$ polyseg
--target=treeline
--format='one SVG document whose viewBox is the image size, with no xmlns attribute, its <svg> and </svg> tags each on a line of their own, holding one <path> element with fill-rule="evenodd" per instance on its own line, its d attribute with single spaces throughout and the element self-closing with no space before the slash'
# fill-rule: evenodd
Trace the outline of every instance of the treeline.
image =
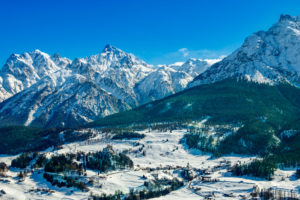
<svg viewBox="0 0 300 200">
<path fill-rule="evenodd" d="M 171 180 L 156 180 L 154 185 L 147 182 L 144 183 L 145 188 L 142 190 L 137 190 L 131 189 L 129 193 L 130 194 L 124 194 L 120 191 L 116 191 L 116 193 L 112 195 L 108 195 L 104 194 L 100 195 L 95 195 L 91 194 L 89 199 L 94 200 L 122 200 L 120 199 L 129 200 L 136 200 L 149 199 L 167 195 L 168 194 L 173 191 L 178 189 L 184 185 L 184 183 L 176 178 L 175 178 Z"/>
<path fill-rule="evenodd" d="M 296 178 L 299 179 L 300 177 L 300 169 L 297 169 L 296 172 Z"/>
<path fill-rule="evenodd" d="M 254 176 L 255 177 L 265 178 L 266 179 L 271 180 L 277 167 L 276 163 L 272 160 L 271 159 L 267 159 L 259 160 L 255 159 L 255 160 L 251 162 L 248 164 L 236 164 L 231 170 L 232 173 L 237 176 L 250 175 Z"/>
<path fill-rule="evenodd" d="M 103 151 L 102 151 L 91 153 L 84 155 L 84 159 L 86 160 L 86 167 L 94 170 L 98 170 L 100 172 L 106 172 L 112 170 L 129 168 L 133 168 L 134 163 L 133 162 L 128 156 L 122 153 L 116 153 L 111 146 L 108 145 Z"/>
<path fill-rule="evenodd" d="M 68 176 L 55 175 L 50 173 L 45 173 L 44 172 L 43 177 L 54 186 L 63 187 L 74 187 L 80 189 L 80 190 L 85 192 L 89 191 L 87 184 L 84 182 L 77 179 L 79 179 L 78 177 Z"/>
<path fill-rule="evenodd" d="M 76 187 L 84 191 L 88 191 L 87 184 L 83 181 L 78 180 L 78 177 L 85 175 L 87 169 L 97 170 L 99 173 L 114 170 L 130 168 L 133 168 L 134 164 L 132 160 L 128 156 L 123 153 L 118 153 L 113 150 L 112 146 L 109 145 L 101 151 L 90 153 L 79 152 L 77 153 L 70 153 L 57 155 L 53 155 L 51 158 L 47 158 L 44 154 L 36 153 L 24 153 L 19 156 L 12 161 L 11 167 L 22 168 L 20 169 L 29 168 L 44 168 L 44 177 L 46 180 L 59 187 Z"/>
<path fill-rule="evenodd" d="M 290 85 L 281 85 L 272 86 L 251 82 L 244 80 L 229 79 L 211 84 L 206 84 L 183 91 L 167 97 L 161 100 L 155 101 L 135 108 L 129 111 L 119 113 L 105 117 L 89 124 L 88 126 L 92 127 L 120 125 L 129 125 L 141 123 L 150 123 L 172 121 L 179 121 L 198 120 L 202 116 L 211 116 L 210 122 L 217 124 L 220 123 L 245 122 L 256 119 L 261 116 L 266 117 L 268 123 L 269 121 L 275 129 L 279 129 L 284 126 L 287 122 L 295 120 L 299 116 L 300 108 L 300 90 Z"/>
<path fill-rule="evenodd" d="M 53 155 L 49 160 L 45 155 L 36 152 L 32 153 L 24 153 L 12 160 L 11 167 L 14 167 L 23 169 L 29 166 L 32 161 L 36 159 L 30 168 L 40 168 L 44 167 L 46 172 L 57 173 L 71 171 L 76 171 L 79 173 L 88 168 L 101 172 L 105 172 L 111 170 L 130 168 L 134 165 L 132 160 L 124 153 L 118 153 L 113 150 L 112 146 L 109 145 L 101 151 L 91 153 L 87 153 L 79 152 L 75 154 L 73 153 L 62 154 L 58 155 Z"/>
<path fill-rule="evenodd" d="M 260 118 L 258 119 L 249 121 L 236 132 L 228 135 L 222 139 L 214 138 L 205 132 L 205 128 L 194 131 L 190 131 L 184 136 L 185 141 L 189 148 L 195 148 L 203 151 L 212 153 L 216 157 L 232 153 L 254 155 L 262 156 L 262 160 L 256 160 L 249 164 L 236 166 L 233 171 L 235 175 L 249 175 L 262 178 L 271 179 L 274 173 L 277 168 L 300 168 L 300 131 L 293 130 L 291 131 L 283 131 L 295 123 L 300 121 L 292 122 L 278 130 L 272 124 L 267 122 Z M 217 133 L 221 136 L 223 134 Z"/>
<path fill-rule="evenodd" d="M 220 143 L 217 151 L 221 155 L 233 153 L 242 154 L 255 155 L 264 156 L 274 152 L 275 149 L 279 147 L 280 143 L 280 136 L 281 130 L 277 130 L 272 123 L 259 118 L 260 119 L 254 119 L 246 122 L 237 132 L 226 137 Z"/>
<path fill-rule="evenodd" d="M 112 138 L 113 140 L 120 139 L 141 139 L 145 137 L 145 134 L 141 134 L 134 132 L 129 132 L 128 131 L 124 132 L 116 133 Z"/>
<path fill-rule="evenodd" d="M 213 136 L 209 136 L 198 133 L 189 133 L 184 136 L 186 144 L 187 144 L 189 148 L 193 148 L 201 150 L 201 151 L 215 153 L 216 149 L 216 148 L 214 144 L 214 140 Z"/>
<path fill-rule="evenodd" d="M 36 159 L 34 163 L 31 167 L 32 168 L 43 168 L 46 164 L 48 161 L 48 160 L 44 154 L 41 154 L 37 152 L 27 152 L 20 155 L 16 158 L 12 160 L 11 165 L 11 167 L 19 168 L 22 169 L 27 168 L 34 159 Z"/>
<path fill-rule="evenodd" d="M 27 167 L 30 163 L 37 155 L 37 153 L 24 153 L 22 154 L 16 158 L 12 160 L 11 165 L 11 167 L 21 168 L 22 169 Z"/>
<path fill-rule="evenodd" d="M 0 162 L 0 174 L 8 171 L 8 165 L 7 167 L 6 163 L 2 162 Z"/>
<path fill-rule="evenodd" d="M 282 144 L 276 149 L 275 149 L 273 153 L 265 156 L 260 160 L 255 160 L 248 164 L 242 165 L 236 165 L 232 170 L 233 174 L 237 175 L 238 176 L 247 175 L 251 175 L 257 177 L 265 178 L 270 180 L 274 174 L 274 173 L 278 168 L 282 169 L 287 168 L 296 168 L 296 172 L 295 174 L 296 178 L 300 178 L 300 150 L 297 146 L 297 148 L 293 147 L 291 149 L 291 145 L 287 145 L 286 141 L 283 140 Z M 293 137 L 294 139 L 292 143 L 295 145 L 299 142 L 295 137 Z"/>
<path fill-rule="evenodd" d="M 209 134 L 209 126 L 205 125 L 203 128 L 197 129 L 189 129 L 188 133 L 184 137 L 189 148 L 194 148 L 199 149 L 203 151 L 213 153 L 215 157 L 218 157 L 227 154 L 233 153 L 240 154 L 257 155 L 264 156 L 274 152 L 275 149 L 279 147 L 280 140 L 275 131 L 270 124 L 264 122 L 259 119 L 250 121 L 243 125 L 237 132 L 233 132 L 230 128 L 218 128 L 218 125 L 213 125 L 215 130 L 213 131 L 215 132 L 213 136 Z"/>
<path fill-rule="evenodd" d="M 56 128 L 43 129 L 23 126 L 9 126 L 5 127 L 0 127 L 0 135 L 1 141 L 0 150 L 0 154 L 17 154 L 23 152 L 29 152 L 40 151 L 48 148 L 52 146 L 56 147 L 57 146 L 61 145 L 66 142 L 82 141 L 91 137 L 92 133 L 91 131 L 83 132 L 77 131 L 76 129 Z M 64 140 L 61 139 L 60 134 L 64 135 L 63 136 Z M 72 133 L 76 132 L 76 134 Z"/>
<path fill-rule="evenodd" d="M 117 135 L 123 133 L 123 132 L 136 133 L 136 131 L 147 130 L 151 131 L 156 130 L 165 132 L 168 131 L 172 132 L 174 130 L 183 129 L 188 127 L 188 125 L 186 124 L 192 123 L 192 120 L 178 120 L 176 121 L 169 121 L 157 122 L 141 123 L 131 124 L 129 127 L 128 125 L 124 126 L 111 126 L 99 129 L 101 132 L 106 133 L 116 134 Z"/>
<path fill-rule="evenodd" d="M 51 157 L 44 167 L 44 172 L 45 170 L 43 177 L 54 186 L 63 187 L 75 187 L 83 191 L 87 191 L 89 190 L 86 183 L 84 181 L 80 181 L 79 178 L 82 175 L 84 175 L 85 169 L 80 161 L 81 161 L 82 153 L 72 154 L 74 153 L 69 153 L 67 154 L 55 155 Z"/>
<path fill-rule="evenodd" d="M 84 171 L 83 164 L 77 162 L 81 160 L 80 159 L 81 153 L 74 154 L 72 153 L 67 153 L 69 154 L 64 154 L 52 156 L 51 158 L 46 164 L 44 168 L 45 172 L 58 173 L 65 172 L 69 172 L 71 171 L 76 172 L 79 174 L 80 174 Z"/>
</svg>

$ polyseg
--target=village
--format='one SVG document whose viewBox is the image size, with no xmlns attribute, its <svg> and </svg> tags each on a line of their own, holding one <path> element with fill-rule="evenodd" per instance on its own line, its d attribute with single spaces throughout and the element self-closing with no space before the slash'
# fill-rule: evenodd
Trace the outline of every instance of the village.
<svg viewBox="0 0 300 200">
<path fill-rule="evenodd" d="M 234 166 L 239 164 L 246 163 L 256 158 L 249 156 L 230 155 L 218 158 L 212 158 L 210 154 L 204 153 L 198 150 L 189 149 L 180 141 L 187 130 L 181 130 L 166 131 L 156 130 L 150 131 L 146 129 L 138 132 L 145 135 L 143 138 L 131 139 L 118 139 L 112 140 L 110 134 L 106 133 L 99 134 L 98 130 L 94 130 L 93 137 L 85 141 L 69 143 L 55 149 L 48 149 L 39 153 L 48 157 L 78 152 L 92 153 L 107 148 L 108 145 L 117 152 L 124 153 L 132 160 L 134 164 L 133 168 L 122 169 L 113 171 L 99 173 L 93 170 L 87 170 L 80 175 L 75 172 L 72 172 L 76 180 L 83 182 L 86 186 L 82 190 L 72 187 L 60 187 L 53 185 L 44 178 L 42 169 L 34 169 L 29 167 L 25 170 L 20 170 L 13 168 L 9 168 L 10 162 L 18 156 L 8 156 L 2 155 L 0 159 L 1 175 L 0 180 L 1 198 L 6 199 L 13 197 L 17 199 L 25 199 L 31 196 L 38 198 L 56 199 L 67 194 L 72 199 L 80 199 L 85 198 L 96 199 L 100 199 L 104 196 L 115 195 L 117 193 L 137 198 L 150 197 L 160 199 L 180 199 L 183 195 L 189 197 L 189 199 L 258 199 L 262 197 L 266 199 L 279 198 L 299 199 L 298 180 L 294 178 L 295 170 L 279 170 L 272 181 L 251 177 L 238 177 L 232 176 L 231 171 Z M 17 197 L 15 194 L 25 193 Z M 162 191 L 159 193 L 154 191 Z"/>
</svg>

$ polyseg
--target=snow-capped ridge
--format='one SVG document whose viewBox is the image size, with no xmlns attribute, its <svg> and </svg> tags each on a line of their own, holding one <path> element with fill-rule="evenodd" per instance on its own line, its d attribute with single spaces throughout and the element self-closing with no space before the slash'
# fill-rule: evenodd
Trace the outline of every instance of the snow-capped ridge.
<svg viewBox="0 0 300 200">
<path fill-rule="evenodd" d="M 151 73 L 138 83 L 134 88 L 137 94 L 138 101 L 142 103 L 146 103 L 151 101 L 156 100 L 183 90 L 187 87 L 188 83 L 192 81 L 194 77 L 200 74 L 207 69 L 211 65 L 207 61 L 200 59 L 190 59 L 185 62 L 180 63 L 178 62 L 174 64 L 166 65 L 162 65 L 158 66 L 156 70 Z"/>
<path fill-rule="evenodd" d="M 261 83 L 274 84 L 285 82 L 290 83 L 298 87 L 300 86 L 300 16 L 294 17 L 287 15 L 281 15 L 279 21 L 272 26 L 268 31 L 259 31 L 247 37 L 241 47 L 225 58 L 221 61 L 213 65 L 207 70 L 195 78 L 188 86 L 191 87 L 201 84 L 211 83 L 223 80 L 229 78 L 245 78 L 245 79 Z"/>
<path fill-rule="evenodd" d="M 37 82 L 42 78 L 51 74 L 65 67 L 72 62 L 66 58 L 57 57 L 53 57 L 37 49 L 28 53 L 18 54 L 12 54 L 7 60 L 5 64 L 0 71 L 0 102 L 20 92 L 25 89 L 30 87 Z"/>
<path fill-rule="evenodd" d="M 288 14 L 281 14 L 279 20 L 279 22 L 286 21 L 292 21 L 297 22 L 295 21 L 300 21 L 300 15 L 296 16 L 292 16 Z"/>
<path fill-rule="evenodd" d="M 102 53 L 109 52 L 117 52 L 115 51 L 123 52 L 123 51 L 109 44 L 106 44 L 103 50 L 102 49 Z"/>
<path fill-rule="evenodd" d="M 98 118 L 129 109 L 150 101 L 160 99 L 185 89 L 188 84 L 195 77 L 207 69 L 210 65 L 209 61 L 198 59 L 190 59 L 186 62 L 156 67 L 150 65 L 133 55 L 110 45 L 106 45 L 100 53 L 83 58 L 77 58 L 72 61 L 57 54 L 51 56 L 39 50 L 35 50 L 28 53 L 12 55 L 0 73 L 0 101 L 6 100 L 0 106 L 0 125 L 8 124 L 29 125 L 46 127 L 67 126 L 72 126 L 92 121 Z"/>
</svg>

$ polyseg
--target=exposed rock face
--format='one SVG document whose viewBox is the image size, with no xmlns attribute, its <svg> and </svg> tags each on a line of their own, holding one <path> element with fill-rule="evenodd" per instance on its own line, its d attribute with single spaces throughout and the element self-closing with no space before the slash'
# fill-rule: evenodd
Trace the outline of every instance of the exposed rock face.
<svg viewBox="0 0 300 200">
<path fill-rule="evenodd" d="M 282 15 L 279 21 L 275 24 L 267 31 L 260 31 L 246 38 L 243 45 L 238 49 L 220 62 L 213 65 L 206 71 L 195 78 L 193 82 L 190 83 L 189 87 L 195 86 L 200 84 L 211 83 L 228 78 L 239 78 L 262 83 L 275 84 L 279 82 L 288 82 L 299 87 L 300 83 L 300 17 L 292 17 L 288 15 Z"/>
<path fill-rule="evenodd" d="M 7 61 L 0 71 L 0 102 L 29 87 L 34 84 L 42 78 L 55 72 L 66 67 L 66 66 L 72 62 L 66 58 L 62 58 L 58 55 L 51 56 L 38 50 L 28 53 L 20 54 L 13 54 L 9 57 Z"/>
<path fill-rule="evenodd" d="M 182 65 L 173 65 L 161 67 L 156 67 L 147 64 L 133 55 L 124 52 L 114 47 L 107 45 L 101 53 L 85 58 L 75 59 L 72 63 L 69 59 L 61 58 L 58 54 L 51 56 L 38 50 L 20 55 L 12 55 L 2 69 L 0 79 L 0 101 L 4 101 L 0 104 L 0 125 L 27 125 L 47 127 L 67 126 L 71 127 L 80 125 L 111 114 L 127 110 L 143 103 L 153 100 L 159 99 L 184 89 L 192 79 L 210 65 L 207 62 L 194 59 L 188 61 Z"/>
</svg>

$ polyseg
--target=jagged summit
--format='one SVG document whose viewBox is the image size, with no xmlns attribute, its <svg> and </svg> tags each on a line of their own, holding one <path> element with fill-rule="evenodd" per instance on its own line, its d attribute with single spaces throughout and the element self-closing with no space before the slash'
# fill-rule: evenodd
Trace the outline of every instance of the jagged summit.
<svg viewBox="0 0 300 200">
<path fill-rule="evenodd" d="M 292 16 L 288 14 L 281 14 L 280 17 L 279 22 L 286 21 L 294 21 L 295 22 L 300 20 L 300 15 L 296 16 Z"/>
<path fill-rule="evenodd" d="M 118 50 L 122 51 L 121 50 L 109 44 L 106 44 L 102 52 L 113 51 Z"/>
<path fill-rule="evenodd" d="M 183 90 L 188 87 L 204 84 L 208 84 L 232 78 L 242 79 L 262 83 L 274 84 L 285 82 L 298 86 L 300 85 L 300 28 L 299 17 L 294 17 L 283 15 L 269 30 L 257 32 L 246 38 L 242 46 L 230 55 L 220 61 L 216 59 L 190 59 L 183 63 L 179 63 L 157 67 L 148 64 L 131 54 L 107 44 L 101 53 L 84 58 L 78 58 L 73 61 L 57 56 L 50 56 L 45 53 L 38 51 L 28 53 L 11 55 L 7 62 L 0 72 L 0 103 L 0 120 L 0 126 L 9 123 L 41 126 L 45 127 L 66 126 L 72 126 L 89 122 L 101 117 L 132 108 L 150 101 L 160 99 Z"/>
<path fill-rule="evenodd" d="M 45 52 L 40 51 L 42 50 L 36 49 L 31 52 L 32 53 L 41 54 Z"/>
<path fill-rule="evenodd" d="M 39 50 L 35 50 L 28 53 L 18 54 L 12 54 L 7 60 L 5 64 L 0 71 L 0 102 L 20 92 L 25 89 L 30 87 L 44 77 L 49 75 L 63 68 L 71 62 L 68 58 L 54 58 L 43 52 Z"/>
<path fill-rule="evenodd" d="M 98 54 L 98 56 L 107 57 L 117 57 L 115 56 L 119 57 L 128 56 L 134 57 L 134 55 L 129 53 L 127 53 L 118 48 L 113 46 L 109 44 L 107 44 L 104 48 L 100 54 Z M 97 56 L 96 54 L 95 56 Z"/>
<path fill-rule="evenodd" d="M 30 55 L 37 55 L 41 54 L 45 55 L 47 54 L 43 52 L 38 49 L 36 49 L 30 52 L 25 52 L 22 54 L 20 54 L 12 53 L 6 61 L 6 64 L 13 60 L 20 59 L 25 58 L 23 57 L 28 57 Z"/>
<path fill-rule="evenodd" d="M 287 15 L 282 15 L 277 23 L 274 24 L 269 30 L 257 32 L 246 38 L 241 47 L 220 62 L 215 64 L 206 71 L 195 78 L 193 82 L 190 83 L 190 87 L 201 84 L 207 83 L 211 83 L 233 77 L 263 83 L 275 84 L 281 82 L 288 82 L 296 86 L 300 86 L 300 24 L 299 17 L 294 17 Z"/>
<path fill-rule="evenodd" d="M 211 64 L 208 62 L 201 59 L 190 59 L 183 63 L 178 63 L 167 65 L 161 65 L 155 70 L 142 80 L 135 86 L 135 90 L 138 95 L 137 96 L 139 102 L 144 103 L 155 100 L 160 99 L 164 97 L 181 91 L 187 87 L 188 83 L 192 81 L 194 77 L 195 77 L 207 69 Z"/>
<path fill-rule="evenodd" d="M 59 53 L 55 53 L 50 57 L 54 58 L 58 58 L 57 59 L 61 58 L 61 55 Z"/>
<path fill-rule="evenodd" d="M 18 55 L 19 54 L 12 55 L 5 68 L 9 69 L 0 73 L 0 102 L 5 101 L 0 104 L 0 125 L 15 124 L 41 126 L 45 127 L 66 126 L 72 126 L 92 121 L 98 118 L 129 109 L 149 101 L 159 99 L 179 91 L 183 90 L 190 81 L 203 70 L 203 65 L 201 65 L 195 60 L 185 63 L 184 68 L 177 68 L 173 66 L 167 66 L 163 68 L 158 68 L 148 64 L 131 54 L 107 44 L 101 53 L 84 58 L 78 58 L 71 62 L 69 59 L 63 58 L 56 54 L 51 56 L 40 51 L 35 51 Z"/>
</svg>

